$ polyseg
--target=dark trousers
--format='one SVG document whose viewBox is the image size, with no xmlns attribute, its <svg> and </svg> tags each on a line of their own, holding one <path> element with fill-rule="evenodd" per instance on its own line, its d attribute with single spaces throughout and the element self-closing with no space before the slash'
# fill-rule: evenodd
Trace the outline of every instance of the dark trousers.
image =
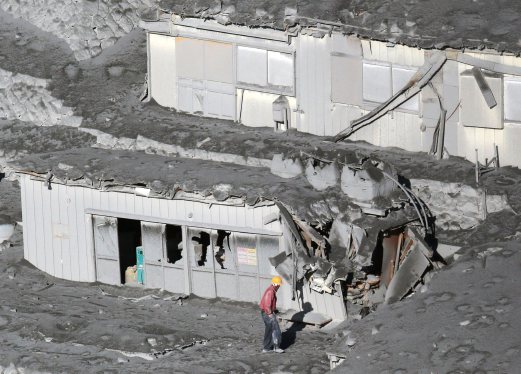
<svg viewBox="0 0 521 374">
<path fill-rule="evenodd" d="M 281 332 L 279 324 L 275 314 L 272 314 L 270 318 L 266 313 L 262 311 L 261 314 L 263 321 L 265 325 L 265 331 L 263 343 L 263 348 L 267 350 L 271 350 L 274 346 L 279 347 L 281 342 Z"/>
</svg>

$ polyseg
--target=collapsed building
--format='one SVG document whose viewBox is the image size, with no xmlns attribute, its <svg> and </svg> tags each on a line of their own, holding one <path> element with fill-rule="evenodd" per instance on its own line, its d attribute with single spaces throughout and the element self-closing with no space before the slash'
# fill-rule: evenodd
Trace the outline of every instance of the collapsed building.
<svg viewBox="0 0 521 374">
<path fill-rule="evenodd" d="M 434 242 L 434 221 L 427 207 L 413 193 L 405 180 L 387 163 L 366 157 L 354 158 L 348 163 L 317 158 L 309 155 L 287 159 L 262 160 L 251 157 L 235 164 L 189 158 L 167 157 L 136 152 L 86 148 L 31 156 L 11 162 L 10 168 L 20 176 L 24 231 L 24 257 L 36 267 L 56 277 L 81 282 L 99 282 L 117 285 L 132 284 L 127 271 L 137 266 L 141 271 L 138 280 L 142 287 L 164 289 L 171 292 L 251 302 L 257 302 L 272 276 L 278 274 L 285 279 L 279 298 L 280 308 L 313 315 L 323 322 L 346 319 L 349 313 L 365 313 L 378 303 L 396 301 L 407 295 L 422 281 L 427 273 L 442 265 L 431 246 Z"/>
<path fill-rule="evenodd" d="M 395 146 L 406 150 L 429 152 L 440 158 L 453 154 L 484 165 L 494 159 L 504 165 L 521 166 L 521 157 L 517 149 L 517 140 L 521 135 L 521 112 L 517 104 L 521 91 L 521 65 L 519 41 L 519 4 L 511 0 L 500 2 L 495 13 L 486 2 L 444 0 L 433 4 L 417 1 L 344 1 L 330 2 L 302 1 L 162 0 L 157 8 L 141 12 L 141 26 L 148 32 L 148 95 L 161 105 L 190 113 L 233 120 L 248 126 L 273 126 L 278 129 L 290 128 L 322 136 L 334 136 L 336 140 L 363 140 L 379 146 Z"/>
</svg>

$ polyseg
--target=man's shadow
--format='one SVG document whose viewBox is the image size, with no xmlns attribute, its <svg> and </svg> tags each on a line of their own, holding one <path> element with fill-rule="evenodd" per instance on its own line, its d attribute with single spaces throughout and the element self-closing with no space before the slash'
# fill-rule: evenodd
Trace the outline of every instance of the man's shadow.
<svg viewBox="0 0 521 374">
<path fill-rule="evenodd" d="M 290 322 L 292 323 L 291 327 L 282 333 L 282 337 L 281 348 L 286 349 L 295 343 L 298 332 L 302 331 L 305 327 L 305 323 L 299 322 Z M 310 303 L 307 302 L 303 304 L 303 310 L 298 312 L 294 314 L 292 319 L 297 320 L 303 320 L 305 314 L 312 311 L 313 309 Z"/>
</svg>

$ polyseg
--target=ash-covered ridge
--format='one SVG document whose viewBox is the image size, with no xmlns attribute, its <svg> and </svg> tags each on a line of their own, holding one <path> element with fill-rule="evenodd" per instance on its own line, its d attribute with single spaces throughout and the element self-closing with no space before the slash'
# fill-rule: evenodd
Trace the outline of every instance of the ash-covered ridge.
<svg viewBox="0 0 521 374">
<path fill-rule="evenodd" d="M 220 1 L 200 0 L 194 1 L 182 0 L 163 0 L 158 3 L 162 10 L 186 17 L 194 17 L 208 19 L 215 19 L 220 22 L 255 27 L 263 27 L 284 30 L 296 27 L 334 27 L 348 34 L 355 34 L 363 38 L 367 38 L 427 49 L 463 48 L 478 49 L 493 49 L 499 52 L 521 53 L 521 22 L 521 3 L 513 0 L 497 0 L 493 1 L 477 0 L 444 0 L 432 1 L 410 0 L 344 0 L 322 1 L 229 0 Z"/>
</svg>

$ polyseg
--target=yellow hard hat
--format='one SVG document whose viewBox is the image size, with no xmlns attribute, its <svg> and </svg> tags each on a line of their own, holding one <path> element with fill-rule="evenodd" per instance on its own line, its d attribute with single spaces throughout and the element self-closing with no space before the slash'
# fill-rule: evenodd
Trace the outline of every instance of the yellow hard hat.
<svg viewBox="0 0 521 374">
<path fill-rule="evenodd" d="M 279 287 L 282 283 L 282 278 L 279 276 L 274 276 L 271 281 L 272 284 L 275 285 L 279 285 Z"/>
</svg>

